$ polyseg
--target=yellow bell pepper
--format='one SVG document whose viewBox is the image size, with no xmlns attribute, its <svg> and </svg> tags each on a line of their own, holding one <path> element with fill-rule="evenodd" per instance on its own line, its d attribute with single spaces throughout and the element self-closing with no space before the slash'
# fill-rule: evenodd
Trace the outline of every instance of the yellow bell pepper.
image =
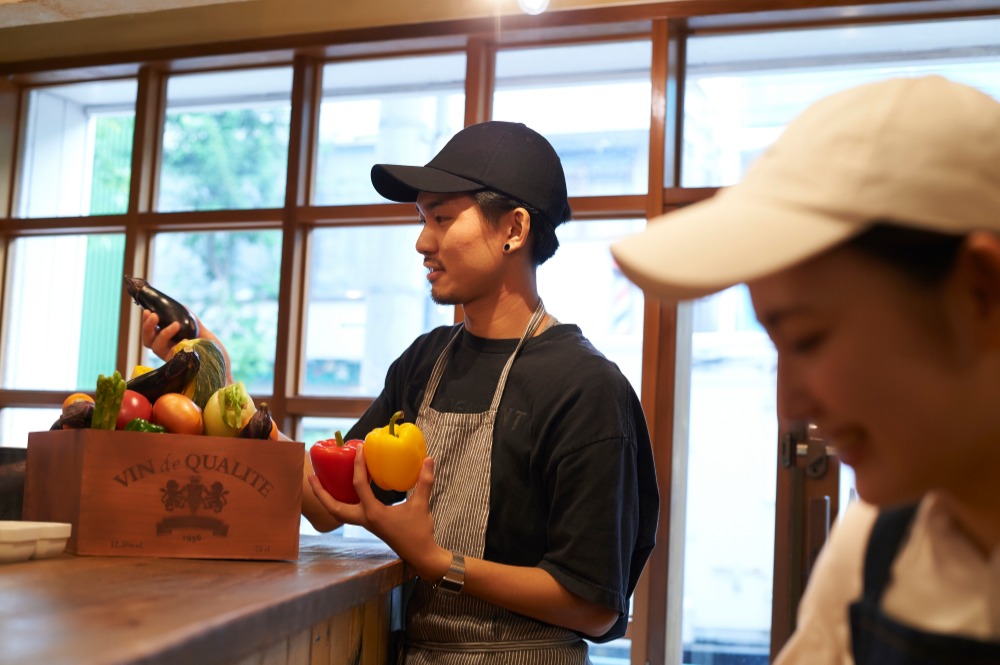
<svg viewBox="0 0 1000 665">
<path fill-rule="evenodd" d="M 423 461 L 426 456 L 426 445 L 422 432 L 414 423 L 397 423 L 403 416 L 403 411 L 398 411 L 392 417 L 387 426 L 373 429 L 364 439 L 364 455 L 369 476 L 382 489 L 404 492 L 413 488 L 417 481 Z"/>
</svg>

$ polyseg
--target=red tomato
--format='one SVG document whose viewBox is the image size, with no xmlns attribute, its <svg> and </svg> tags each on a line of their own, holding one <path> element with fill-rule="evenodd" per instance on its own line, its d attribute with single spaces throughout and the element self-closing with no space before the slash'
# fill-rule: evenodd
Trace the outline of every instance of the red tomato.
<svg viewBox="0 0 1000 665">
<path fill-rule="evenodd" d="M 328 492 L 338 501 L 345 503 L 358 504 L 360 500 L 353 486 L 354 466 L 357 446 L 364 442 L 356 439 L 345 442 L 338 430 L 335 439 L 331 439 L 319 441 L 310 448 L 310 457 L 314 470 L 324 489 Z"/>
<path fill-rule="evenodd" d="M 153 405 L 152 416 L 152 422 L 163 426 L 170 433 L 197 435 L 203 434 L 203 425 L 202 410 L 188 397 L 179 393 L 166 393 L 157 399 Z"/>
<path fill-rule="evenodd" d="M 152 419 L 153 406 L 145 396 L 137 392 L 126 389 L 123 396 L 122 403 L 116 421 L 116 429 L 122 430 L 132 420 L 136 418 L 141 418 L 148 421 Z"/>
</svg>

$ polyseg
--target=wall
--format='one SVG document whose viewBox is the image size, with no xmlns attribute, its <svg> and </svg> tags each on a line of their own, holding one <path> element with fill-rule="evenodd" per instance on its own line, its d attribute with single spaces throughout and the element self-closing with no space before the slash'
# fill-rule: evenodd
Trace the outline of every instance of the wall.
<svg viewBox="0 0 1000 665">
<path fill-rule="evenodd" d="M 0 63 L 5 63 L 149 49 L 167 46 L 179 46 L 350 29 L 496 16 L 522 15 L 515 0 L 252 0 L 248 2 L 191 7 L 181 9 L 0 29 Z M 549 11 L 635 4 L 644 4 L 643 0 L 550 0 Z"/>
</svg>

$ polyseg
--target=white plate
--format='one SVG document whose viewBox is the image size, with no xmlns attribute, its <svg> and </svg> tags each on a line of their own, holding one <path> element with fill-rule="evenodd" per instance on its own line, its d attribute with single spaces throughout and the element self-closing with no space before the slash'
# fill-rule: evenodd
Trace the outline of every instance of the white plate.
<svg viewBox="0 0 1000 665">
<path fill-rule="evenodd" d="M 17 521 L 0 521 L 0 563 L 22 561 L 32 558 L 45 558 L 59 555 L 63 552 L 71 532 L 72 525 L 68 523 Z"/>
</svg>

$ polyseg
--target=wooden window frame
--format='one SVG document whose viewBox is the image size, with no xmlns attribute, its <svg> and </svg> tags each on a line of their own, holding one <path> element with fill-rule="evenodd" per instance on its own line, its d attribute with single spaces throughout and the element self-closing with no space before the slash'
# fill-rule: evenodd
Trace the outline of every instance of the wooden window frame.
<svg viewBox="0 0 1000 665">
<path fill-rule="evenodd" d="M 295 433 L 303 416 L 358 417 L 371 399 L 299 395 L 309 231 L 322 226 L 393 224 L 413 221 L 412 205 L 400 204 L 310 206 L 323 65 L 331 61 L 463 51 L 467 58 L 465 123 L 470 124 L 490 118 L 497 49 L 642 38 L 652 42 L 648 194 L 642 195 L 579 197 L 571 199 L 575 219 L 647 219 L 713 195 L 715 188 L 683 188 L 680 184 L 685 39 L 689 35 L 997 15 L 998 9 L 976 2 L 944 4 L 938 0 L 899 2 L 891 0 L 816 2 L 809 0 L 678 0 L 667 2 L 550 12 L 536 17 L 509 17 L 500 33 L 492 20 L 463 20 L 260 39 L 0 64 L 0 318 L 6 298 L 6 261 L 12 241 L 29 235 L 112 232 L 125 234 L 125 272 L 146 274 L 152 235 L 166 230 L 279 229 L 283 235 L 274 386 L 274 395 L 261 395 L 285 431 Z M 280 64 L 293 67 L 292 110 L 285 203 L 280 209 L 162 213 L 153 211 L 168 75 L 182 72 L 219 71 Z M 133 76 L 139 82 L 128 208 L 123 215 L 33 219 L 14 218 L 21 134 L 30 87 Z M 648 301 L 645 310 L 641 393 L 650 426 L 662 498 L 658 543 L 635 594 L 635 613 L 629 629 L 633 664 L 676 662 L 679 652 L 679 587 L 671 561 L 670 535 L 683 508 L 682 488 L 672 484 L 677 414 L 687 412 L 678 402 L 677 374 L 684 371 L 678 308 Z M 140 359 L 139 312 L 123 293 L 119 329 L 118 367 L 129 367 Z M 65 392 L 0 389 L 0 407 L 58 407 Z M 847 5 L 864 9 L 849 16 L 836 12 Z"/>
</svg>

